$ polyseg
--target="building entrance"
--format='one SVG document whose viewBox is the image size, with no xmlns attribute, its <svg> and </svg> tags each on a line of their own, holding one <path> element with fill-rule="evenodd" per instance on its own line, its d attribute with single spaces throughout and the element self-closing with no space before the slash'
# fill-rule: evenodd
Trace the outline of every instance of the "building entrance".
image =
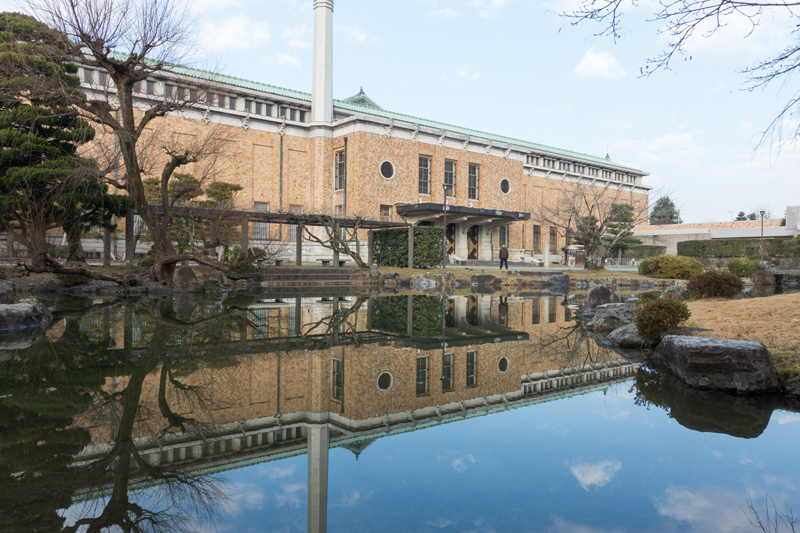
<svg viewBox="0 0 800 533">
<path fill-rule="evenodd" d="M 478 259 L 478 244 L 479 226 L 473 224 L 468 230 L 467 236 L 468 254 L 468 259 Z"/>
<path fill-rule="evenodd" d="M 448 254 L 455 254 L 455 244 L 456 224 L 448 224 L 446 229 L 447 251 Z"/>
</svg>

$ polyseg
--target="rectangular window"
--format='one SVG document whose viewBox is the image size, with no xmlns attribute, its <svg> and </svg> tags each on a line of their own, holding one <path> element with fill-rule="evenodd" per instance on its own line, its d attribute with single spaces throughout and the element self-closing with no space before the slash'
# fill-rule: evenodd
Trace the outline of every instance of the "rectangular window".
<svg viewBox="0 0 800 533">
<path fill-rule="evenodd" d="M 447 198 L 454 198 L 456 194 L 456 162 L 452 161 L 446 161 L 445 163 L 444 184 L 447 185 Z"/>
<path fill-rule="evenodd" d="M 264 104 L 264 115 L 267 116 L 271 117 L 272 115 L 272 107 L 274 107 L 270 104 Z"/>
<path fill-rule="evenodd" d="M 192 88 L 188 90 L 189 100 L 193 102 L 197 101 L 197 94 L 196 90 Z"/>
<path fill-rule="evenodd" d="M 181 87 L 177 87 L 177 99 L 181 101 L 185 101 L 185 92 L 186 94 L 185 88 Z"/>
<path fill-rule="evenodd" d="M 221 108 L 224 108 L 225 106 L 225 96 L 220 94 L 221 95 L 217 95 L 217 106 Z"/>
<path fill-rule="evenodd" d="M 501 226 L 499 229 L 499 244 L 502 246 L 504 243 L 507 247 L 508 245 L 508 227 L 506 226 Z"/>
<path fill-rule="evenodd" d="M 388 222 L 392 221 L 392 205 L 380 205 L 380 220 L 383 221 L 388 221 Z"/>
<path fill-rule="evenodd" d="M 299 119 L 298 117 L 299 122 L 305 122 L 305 111 L 299 111 L 298 113 L 299 115 Z"/>
<path fill-rule="evenodd" d="M 290 112 L 290 120 L 295 121 L 296 121 L 297 117 L 297 112 L 295 109 L 291 109 Z"/>
<path fill-rule="evenodd" d="M 258 102 L 255 102 L 255 108 L 254 113 L 257 115 L 261 115 L 262 113 L 262 103 Z"/>
<path fill-rule="evenodd" d="M 572 320 L 572 318 L 571 309 L 565 305 L 564 308 L 565 318 L 565 322 L 568 322 Z"/>
<path fill-rule="evenodd" d="M 287 310 L 287 329 L 289 336 L 297 336 L 298 334 L 296 326 L 296 309 L 294 306 L 290 306 Z"/>
<path fill-rule="evenodd" d="M 335 190 L 343 190 L 345 185 L 346 173 L 346 157 L 345 152 L 346 151 L 342 150 L 335 153 Z"/>
<path fill-rule="evenodd" d="M 107 73 L 104 71 L 98 71 L 99 85 L 102 86 L 106 86 L 107 82 Z"/>
<path fill-rule="evenodd" d="M 557 254 L 557 227 L 553 226 L 550 226 L 550 237 L 549 248 L 550 254 Z"/>
<path fill-rule="evenodd" d="M 229 100 L 229 109 L 234 110 L 236 110 L 236 105 L 237 99 L 234 97 L 230 97 Z"/>
<path fill-rule="evenodd" d="M 469 164 L 469 187 L 468 196 L 470 200 L 479 200 L 479 189 L 480 169 L 479 165 Z"/>
<path fill-rule="evenodd" d="M 417 357 L 416 380 L 416 392 L 417 396 L 425 395 L 429 393 L 428 384 L 428 378 L 429 360 L 428 356 Z"/>
<path fill-rule="evenodd" d="M 286 116 L 286 111 L 288 110 L 284 107 L 279 105 L 278 110 L 278 118 L 282 118 Z"/>
<path fill-rule="evenodd" d="M 341 401 L 343 398 L 344 372 L 344 362 L 341 360 L 333 359 L 332 376 L 332 395 L 334 399 Z"/>
<path fill-rule="evenodd" d="M 424 194 L 426 195 L 430 194 L 430 180 L 431 158 L 419 156 L 419 194 Z"/>
<path fill-rule="evenodd" d="M 254 111 L 253 110 L 252 106 L 251 108 L 252 102 L 249 100 L 245 100 L 244 105 L 244 110 L 250 112 Z"/>
<path fill-rule="evenodd" d="M 445 353 L 442 357 L 442 374 L 441 378 L 442 384 L 442 391 L 444 392 L 454 390 L 453 367 L 453 361 L 454 353 Z"/>
<path fill-rule="evenodd" d="M 211 93 L 206 93 L 206 102 L 208 106 L 212 106 L 213 104 L 213 94 Z"/>
<path fill-rule="evenodd" d="M 141 82 L 135 82 L 133 86 L 133 93 L 140 93 L 141 91 Z"/>
<path fill-rule="evenodd" d="M 473 387 L 477 386 L 477 351 L 467 351 L 466 378 L 466 387 Z"/>
<path fill-rule="evenodd" d="M 533 230 L 533 249 L 534 253 L 541 253 L 541 225 L 534 225 Z"/>
<path fill-rule="evenodd" d="M 253 339 L 262 339 L 268 336 L 268 309 L 254 309 L 252 312 Z"/>
<path fill-rule="evenodd" d="M 298 226 L 295 224 L 290 224 L 289 227 L 289 242 L 293 242 L 297 240 L 297 234 Z"/>
<path fill-rule="evenodd" d="M 254 222 L 253 227 L 253 237 L 257 240 L 264 240 L 269 239 L 269 223 L 263 222 Z M 254 202 L 254 211 L 260 213 L 268 213 L 271 205 L 267 202 Z"/>
<path fill-rule="evenodd" d="M 571 228 L 566 230 L 565 242 L 565 246 L 571 246 L 572 242 L 572 232 Z"/>
<path fill-rule="evenodd" d="M 536 325 L 540 324 L 541 320 L 540 303 L 540 298 L 532 298 L 532 325 Z"/>
<path fill-rule="evenodd" d="M 84 82 L 90 84 L 94 83 L 93 82 L 93 70 L 84 68 Z"/>
<path fill-rule="evenodd" d="M 554 297 L 549 297 L 549 310 L 548 323 L 551 324 L 556 322 L 557 318 L 556 319 L 557 313 L 557 299 Z"/>
<path fill-rule="evenodd" d="M 295 242 L 298 238 L 298 225 L 294 224 L 289 224 L 289 238 L 290 242 Z M 289 213 L 296 215 L 303 215 L 303 206 L 298 204 L 291 204 L 289 207 Z"/>
<path fill-rule="evenodd" d="M 174 86 L 165 84 L 164 89 L 164 94 L 166 98 L 172 98 L 174 93 L 173 94 Z"/>
</svg>

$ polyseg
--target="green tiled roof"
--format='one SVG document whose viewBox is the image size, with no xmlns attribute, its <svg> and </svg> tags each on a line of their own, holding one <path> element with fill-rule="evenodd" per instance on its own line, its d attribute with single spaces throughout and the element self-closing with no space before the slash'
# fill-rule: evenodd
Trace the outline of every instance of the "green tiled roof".
<svg viewBox="0 0 800 533">
<path fill-rule="evenodd" d="M 334 108 L 401 121 L 447 131 L 486 139 L 500 143 L 508 143 L 538 151 L 606 166 L 610 166 L 639 173 L 644 171 L 612 162 L 605 158 L 571 151 L 500 135 L 498 135 L 403 114 L 387 111 L 382 109 L 364 94 L 362 89 L 358 94 L 344 100 L 334 100 Z M 282 88 L 267 84 L 180 66 L 170 68 L 174 73 L 231 85 L 247 89 L 310 102 L 312 96 L 308 93 Z M 374 107 L 366 103 L 364 99 L 368 100 Z"/>
</svg>

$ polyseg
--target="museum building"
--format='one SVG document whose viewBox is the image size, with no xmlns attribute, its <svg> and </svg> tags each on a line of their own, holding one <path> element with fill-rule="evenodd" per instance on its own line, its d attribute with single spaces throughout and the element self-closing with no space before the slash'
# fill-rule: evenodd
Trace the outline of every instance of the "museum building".
<svg viewBox="0 0 800 533">
<path fill-rule="evenodd" d="M 460 259 L 489 260 L 496 258 L 500 243 L 507 243 L 512 258 L 542 256 L 546 242 L 550 254 L 558 254 L 571 237 L 536 219 L 536 207 L 556 194 L 553 181 L 569 181 L 594 186 L 612 186 L 630 190 L 631 202 L 647 202 L 649 187 L 641 182 L 648 173 L 597 157 L 384 110 L 363 91 L 343 100 L 333 100 L 332 43 L 333 0 L 313 0 L 314 27 L 312 94 L 183 67 L 158 72 L 134 87 L 135 107 L 144 110 L 161 100 L 195 97 L 198 86 L 213 87 L 188 109 L 162 119 L 168 130 L 188 138 L 202 135 L 203 129 L 217 124 L 224 129 L 228 146 L 217 179 L 238 184 L 245 188 L 236 196 L 239 210 L 323 214 L 426 225 L 443 226 L 446 203 L 449 252 Z M 249 242 L 258 247 L 260 242 L 294 241 L 296 229 L 256 222 Z M 110 92 L 107 73 L 79 65 L 82 87 L 90 98 Z"/>
</svg>

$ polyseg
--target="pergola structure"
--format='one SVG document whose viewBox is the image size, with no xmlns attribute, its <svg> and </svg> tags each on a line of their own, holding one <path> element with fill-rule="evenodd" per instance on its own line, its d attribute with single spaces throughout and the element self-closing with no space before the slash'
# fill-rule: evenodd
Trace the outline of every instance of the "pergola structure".
<svg viewBox="0 0 800 533">
<path fill-rule="evenodd" d="M 216 223 L 220 221 L 233 221 L 241 223 L 241 250 L 248 250 L 250 243 L 249 226 L 251 222 L 258 223 L 283 224 L 323 227 L 331 223 L 340 228 L 355 228 L 368 230 L 368 257 L 367 264 L 371 265 L 373 256 L 373 230 L 401 227 L 409 227 L 409 267 L 413 267 L 413 227 L 410 223 L 333 217 L 326 215 L 261 212 L 176 206 L 172 208 L 173 216 L 198 220 L 207 220 L 211 222 L 211 233 L 213 238 L 216 232 Z M 125 237 L 126 247 L 126 257 L 133 257 L 135 253 L 134 225 L 133 218 L 135 211 L 131 209 L 126 217 Z M 296 266 L 302 266 L 302 231 L 297 231 L 296 236 Z M 104 233 L 104 258 L 107 263 L 110 259 L 111 240 L 109 232 Z M 162 205 L 150 205 L 151 209 L 159 215 L 163 215 L 164 210 Z M 339 252 L 333 249 L 333 266 L 339 267 Z"/>
</svg>

